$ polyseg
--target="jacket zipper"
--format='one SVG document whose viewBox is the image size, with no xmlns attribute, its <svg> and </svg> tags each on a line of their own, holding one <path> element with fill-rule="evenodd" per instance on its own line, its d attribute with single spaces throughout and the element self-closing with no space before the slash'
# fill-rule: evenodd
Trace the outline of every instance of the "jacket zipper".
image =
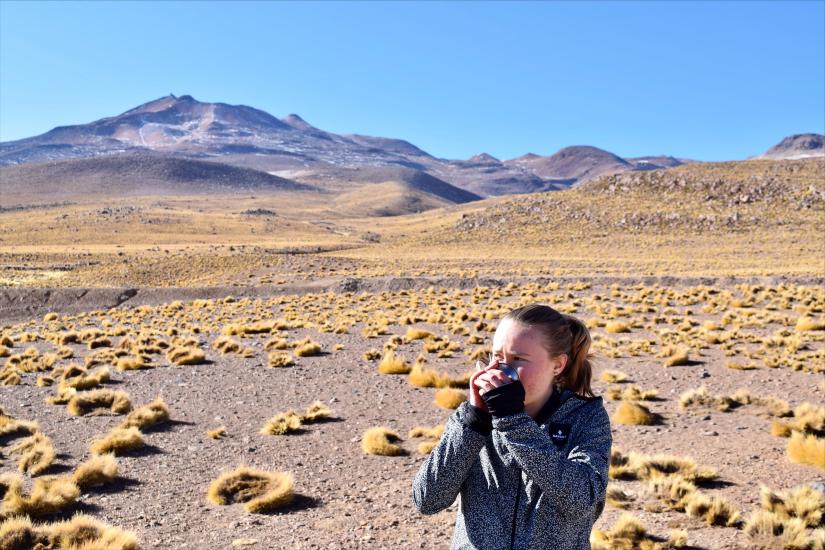
<svg viewBox="0 0 825 550">
<path fill-rule="evenodd" d="M 512 523 L 511 532 L 511 540 L 510 549 L 513 550 L 514 549 L 517 520 L 517 515 L 519 507 L 521 493 L 521 489 L 522 479 L 521 470 L 519 470 L 518 483 L 518 487 L 515 506 Z"/>
</svg>

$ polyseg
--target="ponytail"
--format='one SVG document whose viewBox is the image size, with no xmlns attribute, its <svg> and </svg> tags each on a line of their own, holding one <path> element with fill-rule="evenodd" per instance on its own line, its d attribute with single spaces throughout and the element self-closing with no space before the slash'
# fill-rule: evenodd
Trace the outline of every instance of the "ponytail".
<svg viewBox="0 0 825 550">
<path fill-rule="evenodd" d="M 569 315 L 564 315 L 570 325 L 571 342 L 567 365 L 562 373 L 557 379 L 560 387 L 571 389 L 574 393 L 588 397 L 595 397 L 591 387 L 593 355 L 590 351 L 592 341 L 587 327 L 578 319 Z"/>
</svg>

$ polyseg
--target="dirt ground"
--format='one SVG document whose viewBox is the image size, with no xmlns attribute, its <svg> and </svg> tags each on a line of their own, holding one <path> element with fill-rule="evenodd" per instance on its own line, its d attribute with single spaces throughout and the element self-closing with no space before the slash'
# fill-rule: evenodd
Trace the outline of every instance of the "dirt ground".
<svg viewBox="0 0 825 550">
<path fill-rule="evenodd" d="M 375 361 L 364 360 L 364 351 L 378 349 L 394 335 L 404 336 L 407 327 L 391 323 L 379 338 L 364 338 L 359 324 L 343 335 L 308 328 L 289 329 L 289 341 L 310 337 L 321 345 L 323 355 L 297 358 L 295 367 L 268 368 L 264 334 L 246 336 L 242 341 L 257 352 L 250 358 L 220 354 L 210 347 L 217 334 L 197 334 L 208 359 L 206 364 L 183 366 L 160 364 L 155 368 L 122 372 L 112 369 L 113 379 L 105 386 L 128 392 L 135 407 L 163 397 L 173 420 L 145 433 L 146 446 L 119 457 L 119 475 L 114 483 L 86 491 L 65 516 L 81 511 L 137 533 L 143 548 L 232 548 L 247 544 L 252 548 L 448 548 L 457 505 L 430 517 L 417 513 L 411 499 L 411 481 L 425 457 L 415 449 L 420 440 L 406 437 L 411 427 L 440 425 L 452 413 L 433 404 L 434 389 L 411 386 L 405 376 L 378 374 Z M 703 492 L 730 500 L 745 517 L 758 506 L 761 482 L 777 491 L 825 479 L 825 470 L 790 462 L 786 455 L 787 440 L 770 434 L 770 419 L 745 407 L 727 412 L 706 409 L 690 412 L 678 409 L 680 393 L 704 385 L 713 393 L 730 394 L 743 387 L 758 395 L 780 397 L 791 404 L 825 402 L 824 373 L 783 368 L 730 369 L 721 348 L 710 346 L 692 364 L 666 368 L 655 355 L 597 357 L 594 388 L 600 396 L 609 386 L 597 379 L 603 370 L 620 370 L 642 389 L 657 389 L 660 400 L 647 404 L 663 418 L 658 426 L 613 425 L 614 448 L 627 452 L 662 453 L 691 458 L 718 470 L 719 480 Z M 36 386 L 36 374 L 26 374 L 18 386 L 0 386 L 0 406 L 16 418 L 37 421 L 42 431 L 51 438 L 59 458 L 47 473 L 68 472 L 87 457 L 89 441 L 120 423 L 122 416 L 72 417 L 63 405 L 45 404 L 55 388 Z M 248 514 L 241 505 L 216 506 L 205 499 L 211 480 L 241 464 L 294 473 L 296 500 L 277 514 Z M 673 527 L 687 529 L 690 548 L 753 548 L 753 543 L 740 529 L 708 525 L 681 512 L 651 512 L 634 503 L 629 510 L 655 535 L 665 538 Z M 281 436 L 260 435 L 259 430 L 268 417 L 288 409 L 302 410 L 319 399 L 333 411 L 330 421 L 305 426 L 300 433 Z M 383 425 L 400 433 L 407 455 L 395 457 L 365 455 L 359 441 L 365 429 Z M 40 309 L 9 311 L 6 322 L 21 322 L 27 314 L 33 323 L 7 326 L 7 334 L 43 327 L 42 310 L 76 312 L 78 305 L 71 300 L 51 296 Z M 462 353 L 443 359 L 429 353 L 427 365 L 456 377 L 470 369 L 471 361 Z M 119 304 L 117 291 L 93 299 L 81 298 L 82 310 L 102 309 Z M 572 292 L 578 300 L 597 294 L 609 297 L 614 281 L 596 281 L 588 289 Z M 163 303 L 176 298 L 195 299 L 167 289 L 160 295 L 142 290 L 143 303 Z M 421 341 L 399 343 L 396 351 L 411 362 L 421 351 Z M 608 529 L 623 511 L 607 506 L 595 528 Z M 704 314 L 697 305 L 676 308 L 682 316 L 689 308 L 695 321 L 718 320 L 721 314 Z M 627 335 L 606 335 L 600 327 L 592 331 L 607 337 L 656 338 L 649 330 L 635 329 Z M 419 321 L 412 326 L 447 335 L 444 325 Z M 632 492 L 641 493 L 642 481 L 610 481 Z M 218 441 L 208 437 L 206 431 L 224 425 L 228 436 Z M 52 346 L 43 341 L 16 345 L 13 352 L 32 346 L 46 352 Z M 70 344 L 78 361 L 90 352 L 85 345 Z M 14 462 L 0 454 L 1 471 L 15 470 Z M 753 329 L 754 334 L 771 334 L 779 327 L 772 325 Z M 620 401 L 604 400 L 612 417 Z M 820 338 L 808 344 L 813 351 L 824 347 Z M 715 288 L 734 291 L 733 286 L 717 281 Z M 121 307 L 134 308 L 134 294 Z M 274 305 L 272 319 L 284 314 Z M 677 290 L 687 285 L 671 280 Z M 397 292 L 388 294 L 388 302 L 398 297 Z"/>
</svg>

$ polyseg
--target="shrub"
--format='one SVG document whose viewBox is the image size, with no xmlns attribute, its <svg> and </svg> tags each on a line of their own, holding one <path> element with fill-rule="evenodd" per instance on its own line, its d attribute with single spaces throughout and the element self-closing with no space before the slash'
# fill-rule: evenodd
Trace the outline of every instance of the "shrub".
<svg viewBox="0 0 825 550">
<path fill-rule="evenodd" d="M 161 398 L 157 398 L 152 402 L 137 409 L 129 413 L 125 420 L 120 424 L 120 428 L 137 427 L 140 431 L 160 423 L 168 421 L 170 417 L 168 407 Z"/>
<path fill-rule="evenodd" d="M 236 470 L 223 474 L 211 483 L 207 495 L 208 499 L 212 502 L 219 505 L 227 505 L 237 503 L 245 503 L 245 509 L 251 513 L 260 513 L 275 510 L 289 504 L 294 498 L 293 486 L 294 482 L 292 474 L 284 472 L 268 472 L 240 465 Z"/>
<path fill-rule="evenodd" d="M 75 416 L 84 416 L 109 412 L 117 414 L 124 414 L 130 411 L 132 407 L 128 396 L 125 392 L 106 389 L 102 389 L 75 394 L 69 401 L 67 407 L 68 412 Z"/>
<path fill-rule="evenodd" d="M 655 417 L 648 408 L 637 403 L 629 401 L 622 401 L 616 411 L 613 418 L 616 423 L 628 425 L 651 425 L 655 423 Z"/>
<path fill-rule="evenodd" d="M 403 357 L 397 356 L 391 351 L 388 351 L 384 356 L 378 366 L 378 372 L 382 374 L 410 374 L 411 368 Z"/>
<path fill-rule="evenodd" d="M 447 409 L 456 409 L 463 402 L 467 400 L 466 392 L 457 389 L 449 388 L 442 388 L 436 392 L 434 401 L 439 407 Z"/>
<path fill-rule="evenodd" d="M 787 447 L 787 455 L 792 462 L 810 465 L 825 469 L 825 438 L 820 438 L 811 434 L 803 434 L 799 432 L 793 432 Z"/>
<path fill-rule="evenodd" d="M 110 453 L 112 453 L 118 456 L 129 451 L 140 447 L 144 444 L 141 432 L 135 427 L 123 428 L 117 427 L 101 438 L 94 439 L 91 445 L 91 452 L 96 455 Z"/>
<path fill-rule="evenodd" d="M 82 489 L 111 482 L 116 477 L 118 469 L 117 460 L 112 452 L 103 454 L 94 455 L 89 459 L 78 466 L 72 475 L 72 480 Z"/>
<path fill-rule="evenodd" d="M 384 427 L 374 427 L 369 429 L 363 434 L 361 443 L 363 452 L 367 454 L 390 456 L 396 456 L 406 454 L 405 450 L 394 442 L 400 441 L 400 437 L 396 432 Z"/>
</svg>

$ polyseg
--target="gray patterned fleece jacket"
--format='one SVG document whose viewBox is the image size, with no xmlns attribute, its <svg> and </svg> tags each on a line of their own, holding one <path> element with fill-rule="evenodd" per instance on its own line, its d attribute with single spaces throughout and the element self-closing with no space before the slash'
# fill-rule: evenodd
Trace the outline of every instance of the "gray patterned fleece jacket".
<svg viewBox="0 0 825 550">
<path fill-rule="evenodd" d="M 566 391 L 555 391 L 535 420 L 524 412 L 493 418 L 491 427 L 479 418 L 479 411 L 465 401 L 448 419 L 441 439 L 420 468 L 413 482 L 413 500 L 417 509 L 424 514 L 434 514 L 450 506 L 460 494 L 459 505 L 451 549 L 508 550 L 568 549 L 589 549 L 591 528 L 604 509 L 612 437 L 609 419 L 601 397 L 586 399 Z"/>
</svg>

